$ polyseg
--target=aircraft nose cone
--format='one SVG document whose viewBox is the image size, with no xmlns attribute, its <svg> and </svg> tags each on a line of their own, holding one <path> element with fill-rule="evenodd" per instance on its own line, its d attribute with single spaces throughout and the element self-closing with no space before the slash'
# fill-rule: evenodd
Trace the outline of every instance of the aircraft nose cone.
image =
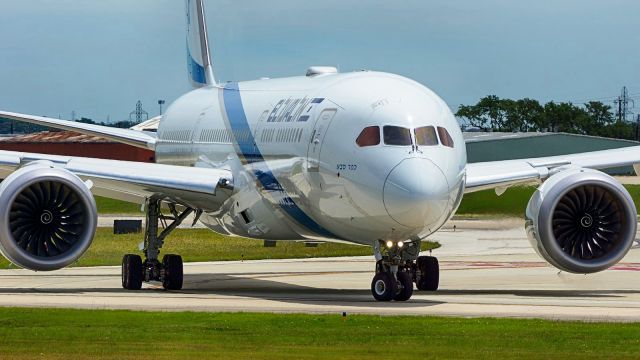
<svg viewBox="0 0 640 360">
<path fill-rule="evenodd" d="M 402 225 L 413 228 L 424 227 L 437 222 L 447 210 L 449 199 L 449 188 L 446 177 L 438 166 L 428 159 L 418 158 L 410 158 L 402 161 L 391 171 L 386 180 L 384 187 L 383 198 L 385 207 L 390 217 Z"/>
</svg>

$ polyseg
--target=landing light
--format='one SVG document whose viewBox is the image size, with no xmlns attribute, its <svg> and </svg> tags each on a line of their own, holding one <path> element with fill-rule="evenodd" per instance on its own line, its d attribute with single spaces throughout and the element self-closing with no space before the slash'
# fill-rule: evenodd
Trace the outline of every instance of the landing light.
<svg viewBox="0 0 640 360">
<path fill-rule="evenodd" d="M 393 242 L 391 241 L 387 241 L 386 246 L 389 248 L 393 247 Z"/>
<path fill-rule="evenodd" d="M 403 247 L 404 243 L 401 241 L 400 240 L 397 244 L 398 247 L 401 248 Z"/>
</svg>

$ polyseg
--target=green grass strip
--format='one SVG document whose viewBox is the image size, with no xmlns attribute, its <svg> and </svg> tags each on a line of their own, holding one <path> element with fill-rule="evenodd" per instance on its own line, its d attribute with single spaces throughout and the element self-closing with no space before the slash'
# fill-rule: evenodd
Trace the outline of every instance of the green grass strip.
<svg viewBox="0 0 640 360">
<path fill-rule="evenodd" d="M 141 209 L 141 205 L 108 198 L 99 196 L 93 196 L 95 197 L 97 209 L 99 214 L 121 214 L 145 216 Z"/>
<path fill-rule="evenodd" d="M 206 229 L 176 229 L 165 241 L 161 254 L 181 254 L 185 262 L 240 260 L 275 259 L 328 257 L 373 255 L 372 247 L 355 245 L 332 243 L 326 243 L 320 244 L 316 247 L 307 247 L 301 242 L 283 241 L 277 242 L 277 247 L 263 247 L 263 240 L 256 240 L 234 237 L 223 236 Z M 99 228 L 90 249 L 72 266 L 120 265 L 123 255 L 127 253 L 134 253 L 139 254 L 138 245 L 143 239 L 143 234 L 136 234 L 114 235 L 111 228 Z M 439 244 L 431 242 L 423 242 L 422 249 L 426 250 L 436 248 Z M 9 268 L 13 266 L 3 257 L 0 261 L 0 268 Z"/>
<path fill-rule="evenodd" d="M 440 318 L 436 317 L 405 317 L 350 315 L 344 318 L 339 315 L 260 314 L 250 313 L 177 313 L 81 310 L 0 308 L 0 359 L 282 359 L 424 359 L 428 358 L 471 359 L 636 359 L 640 357 L 640 324 L 583 323 L 536 320 Z"/>
</svg>

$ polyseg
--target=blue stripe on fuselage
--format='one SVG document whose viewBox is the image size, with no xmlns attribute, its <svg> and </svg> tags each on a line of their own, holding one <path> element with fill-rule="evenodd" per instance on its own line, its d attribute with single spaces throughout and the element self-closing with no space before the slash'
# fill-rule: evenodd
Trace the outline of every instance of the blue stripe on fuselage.
<svg viewBox="0 0 640 360">
<path fill-rule="evenodd" d="M 237 143 L 241 153 L 247 162 L 252 163 L 254 175 L 261 184 L 264 189 L 270 191 L 280 191 L 284 193 L 284 198 L 279 201 L 279 206 L 292 218 L 301 225 L 313 232 L 324 237 L 339 239 L 338 237 L 323 227 L 312 219 L 297 206 L 293 200 L 286 192 L 268 166 L 259 150 L 255 144 L 255 140 L 253 135 L 244 110 L 237 82 L 226 83 L 223 93 L 224 104 L 227 117 L 236 139 L 241 138 Z M 241 137 L 237 134 L 247 135 Z"/>
</svg>

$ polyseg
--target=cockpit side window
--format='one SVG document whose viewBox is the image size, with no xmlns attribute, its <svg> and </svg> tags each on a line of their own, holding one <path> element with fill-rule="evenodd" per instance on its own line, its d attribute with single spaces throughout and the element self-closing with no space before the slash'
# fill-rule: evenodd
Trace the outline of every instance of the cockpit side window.
<svg viewBox="0 0 640 360">
<path fill-rule="evenodd" d="M 438 140 L 434 126 L 424 126 L 426 127 L 421 127 L 414 129 L 415 133 L 416 145 L 423 146 L 429 146 L 438 145 Z"/>
<path fill-rule="evenodd" d="M 453 140 L 450 135 L 446 129 L 442 127 L 438 127 L 437 129 L 439 138 L 440 138 L 440 142 L 445 146 L 453 148 L 454 144 Z"/>
<path fill-rule="evenodd" d="M 356 144 L 361 147 L 374 146 L 380 144 L 380 130 L 378 126 L 370 126 L 363 129 L 359 135 L 356 140 Z"/>
<path fill-rule="evenodd" d="M 395 126 L 383 126 L 384 139 L 384 143 L 388 145 L 394 145 L 405 146 L 412 145 L 412 142 L 410 130 L 406 128 Z"/>
</svg>

